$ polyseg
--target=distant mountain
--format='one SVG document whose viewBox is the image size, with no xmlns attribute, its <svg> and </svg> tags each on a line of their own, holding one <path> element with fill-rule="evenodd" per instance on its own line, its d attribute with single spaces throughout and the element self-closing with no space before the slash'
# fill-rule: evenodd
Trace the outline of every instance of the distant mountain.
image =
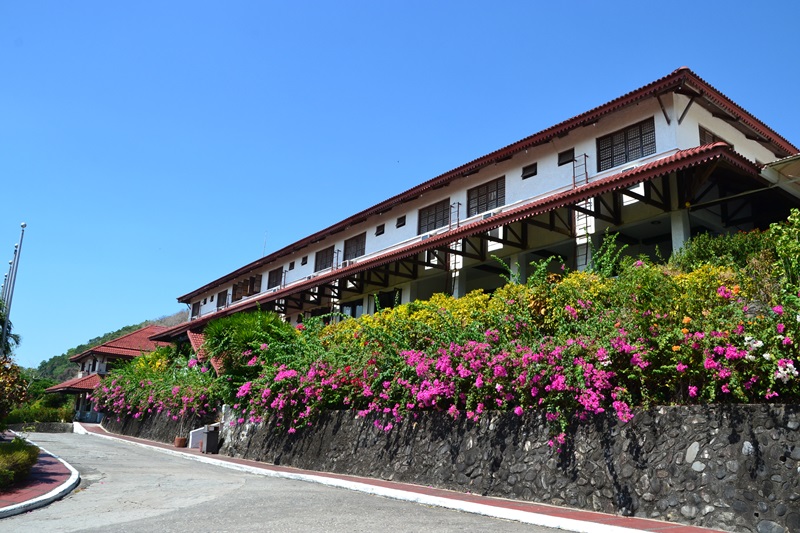
<svg viewBox="0 0 800 533">
<path fill-rule="evenodd" d="M 78 370 L 78 365 L 69 361 L 70 357 L 107 342 L 123 335 L 130 333 L 148 325 L 159 325 L 169 327 L 188 321 L 188 311 L 181 311 L 171 315 L 152 320 L 147 320 L 138 324 L 129 325 L 112 332 L 110 332 L 90 340 L 85 343 L 70 349 L 60 355 L 54 356 L 47 360 L 40 363 L 37 369 L 37 375 L 42 378 L 48 378 L 61 382 L 76 377 Z"/>
</svg>

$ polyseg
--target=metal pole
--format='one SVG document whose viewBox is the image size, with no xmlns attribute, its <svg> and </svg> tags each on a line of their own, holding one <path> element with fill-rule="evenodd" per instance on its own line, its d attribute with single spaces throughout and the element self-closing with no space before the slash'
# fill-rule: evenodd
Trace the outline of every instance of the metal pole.
<svg viewBox="0 0 800 533">
<path fill-rule="evenodd" d="M 7 302 L 10 283 L 10 278 L 13 268 L 14 260 L 15 260 L 18 248 L 18 244 L 16 244 L 14 248 L 14 252 L 13 259 L 9 263 L 9 272 L 5 274 L 4 278 L 4 282 L 2 295 L 2 299 L 5 305 L 6 301 Z"/>
<path fill-rule="evenodd" d="M 4 301 L 5 305 L 5 317 L 2 330 L 2 340 L 0 340 L 0 351 L 5 352 L 5 348 L 6 344 L 8 325 L 13 297 L 14 288 L 24 236 L 25 229 L 27 225 L 24 221 L 21 225 L 21 232 L 19 244 L 15 248 L 15 252 L 8 280 L 6 292 L 7 300 Z"/>
</svg>

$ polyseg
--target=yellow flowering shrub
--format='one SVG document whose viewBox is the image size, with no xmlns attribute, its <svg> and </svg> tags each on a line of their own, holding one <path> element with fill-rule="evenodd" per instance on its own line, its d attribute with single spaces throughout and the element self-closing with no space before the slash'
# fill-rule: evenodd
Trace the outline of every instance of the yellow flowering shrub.
<svg viewBox="0 0 800 533">
<path fill-rule="evenodd" d="M 169 366 L 169 350 L 157 350 L 142 355 L 135 359 L 134 366 L 139 371 L 149 371 L 158 373 L 166 371 Z"/>
<path fill-rule="evenodd" d="M 673 276 L 673 282 L 677 285 L 678 289 L 674 302 L 674 313 L 678 316 L 696 317 L 706 315 L 721 303 L 721 297 L 718 292 L 719 287 L 732 287 L 737 286 L 736 274 L 727 267 L 704 265 L 691 272 L 687 273 L 679 273 Z"/>
</svg>

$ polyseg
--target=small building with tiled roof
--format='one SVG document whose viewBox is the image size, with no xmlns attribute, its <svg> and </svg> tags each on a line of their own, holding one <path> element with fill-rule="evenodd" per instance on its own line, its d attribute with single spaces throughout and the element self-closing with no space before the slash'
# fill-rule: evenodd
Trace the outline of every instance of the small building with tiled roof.
<svg viewBox="0 0 800 533">
<path fill-rule="evenodd" d="M 617 242 L 628 246 L 626 253 L 669 256 L 693 235 L 707 231 L 715 234 L 766 228 L 770 223 L 785 219 L 792 207 L 800 206 L 797 147 L 689 69 L 685 67 L 597 107 L 457 167 L 207 283 L 177 299 L 191 308 L 190 320 L 154 336 L 155 340 L 188 341 L 212 319 L 258 308 L 274 310 L 292 322 L 327 313 L 354 316 L 444 292 L 458 297 L 474 289 L 492 290 L 504 284 L 500 274 L 507 274 L 495 258 L 500 258 L 524 282 L 530 262 L 556 256 L 573 269 L 587 268 L 606 231 L 618 234 Z"/>
<path fill-rule="evenodd" d="M 79 365 L 78 376 L 45 390 L 49 393 L 60 393 L 75 394 L 76 420 L 91 422 L 98 421 L 99 414 L 93 411 L 91 401 L 87 398 L 103 376 L 109 371 L 112 364 L 117 361 L 134 359 L 140 355 L 154 351 L 157 347 L 168 345 L 168 343 L 150 340 L 152 336 L 157 335 L 168 329 L 162 326 L 150 325 L 102 344 L 70 357 L 70 361 Z"/>
</svg>

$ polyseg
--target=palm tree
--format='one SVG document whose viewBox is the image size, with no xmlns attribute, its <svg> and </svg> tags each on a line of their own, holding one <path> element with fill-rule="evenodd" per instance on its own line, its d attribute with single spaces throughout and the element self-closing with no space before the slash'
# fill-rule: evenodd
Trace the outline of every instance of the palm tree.
<svg viewBox="0 0 800 533">
<path fill-rule="evenodd" d="M 12 333 L 12 324 L 10 320 L 6 323 L 5 303 L 0 299 L 0 330 L 3 324 L 6 324 L 6 332 L 5 345 L 0 346 L 0 358 L 4 359 L 9 358 L 14 348 L 18 345 L 20 340 L 19 335 Z"/>
</svg>

